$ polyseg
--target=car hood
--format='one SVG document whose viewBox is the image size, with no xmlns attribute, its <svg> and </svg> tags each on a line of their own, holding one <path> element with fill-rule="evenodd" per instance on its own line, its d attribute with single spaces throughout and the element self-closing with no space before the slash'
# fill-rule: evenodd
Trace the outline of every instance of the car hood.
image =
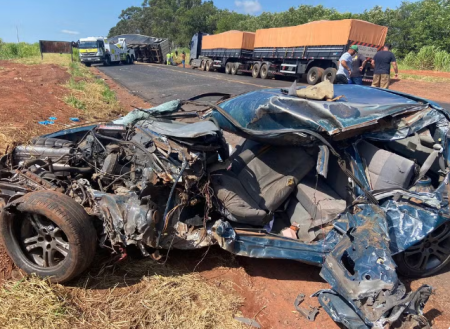
<svg viewBox="0 0 450 329">
<path fill-rule="evenodd" d="M 301 129 L 306 129 L 332 136 L 351 130 L 377 125 L 384 118 L 405 117 L 405 113 L 422 113 L 422 115 L 413 115 L 407 118 L 406 124 L 410 125 L 425 118 L 429 119 L 444 110 L 437 104 L 428 100 L 397 92 L 364 86 L 348 85 L 334 85 L 334 97 L 344 96 L 336 102 L 303 99 L 296 96 L 288 96 L 279 89 L 265 89 L 244 94 L 221 103 L 220 107 L 236 121 L 234 124 L 217 110 L 213 111 L 212 116 L 220 127 L 225 130 L 237 133 L 236 122 L 244 129 L 257 132 L 270 131 L 289 131 Z M 427 124 L 432 123 L 427 120 Z"/>
</svg>

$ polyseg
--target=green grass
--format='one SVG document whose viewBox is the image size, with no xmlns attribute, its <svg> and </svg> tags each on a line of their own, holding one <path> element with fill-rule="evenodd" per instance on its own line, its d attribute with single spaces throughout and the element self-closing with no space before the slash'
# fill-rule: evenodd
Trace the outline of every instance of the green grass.
<svg viewBox="0 0 450 329">
<path fill-rule="evenodd" d="M 408 53 L 404 58 L 398 61 L 400 70 L 432 70 L 444 72 L 450 72 L 450 53 L 435 46 L 425 46 L 420 49 L 417 53 L 413 52 Z"/>
<path fill-rule="evenodd" d="M 80 90 L 81 91 L 85 90 L 86 82 L 82 80 L 78 81 L 79 82 L 75 81 L 73 77 L 71 77 L 68 83 L 69 88 L 76 90 Z"/>
<path fill-rule="evenodd" d="M 400 73 L 399 75 L 400 79 L 410 80 L 414 80 L 428 82 L 441 82 L 448 83 L 450 82 L 450 78 L 446 78 L 429 76 L 418 75 L 410 74 L 406 74 Z"/>
<path fill-rule="evenodd" d="M 0 60 L 4 60 L 24 58 L 35 56 L 39 56 L 40 52 L 38 43 L 30 44 L 24 42 L 16 43 L 4 43 L 0 38 Z"/>
<path fill-rule="evenodd" d="M 72 94 L 70 95 L 65 97 L 65 99 L 64 99 L 66 103 L 67 104 L 77 109 L 84 110 L 86 109 L 86 104 L 82 101 Z"/>
</svg>

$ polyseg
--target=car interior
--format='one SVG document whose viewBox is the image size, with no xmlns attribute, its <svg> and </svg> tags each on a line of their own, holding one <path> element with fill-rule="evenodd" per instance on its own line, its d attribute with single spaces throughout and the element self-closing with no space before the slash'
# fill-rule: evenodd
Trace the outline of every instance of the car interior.
<svg viewBox="0 0 450 329">
<path fill-rule="evenodd" d="M 236 228 L 264 228 L 272 233 L 306 242 L 321 240 L 331 228 L 332 224 L 353 200 L 351 181 L 340 167 L 335 156 L 330 154 L 328 164 L 328 174 L 326 178 L 317 174 L 316 165 L 319 148 L 313 147 L 263 145 L 250 140 L 243 139 L 223 166 L 211 172 L 211 181 L 217 197 L 223 205 L 224 215 Z M 356 148 L 365 170 L 365 175 L 372 192 L 398 188 L 408 191 L 415 183 L 421 168 L 432 153 L 435 142 L 428 128 L 418 133 L 404 139 L 386 142 L 369 142 L 365 140 L 358 140 Z M 437 158 L 427 172 L 431 178 L 434 188 L 438 185 L 440 177 L 439 173 L 440 167 Z"/>
</svg>

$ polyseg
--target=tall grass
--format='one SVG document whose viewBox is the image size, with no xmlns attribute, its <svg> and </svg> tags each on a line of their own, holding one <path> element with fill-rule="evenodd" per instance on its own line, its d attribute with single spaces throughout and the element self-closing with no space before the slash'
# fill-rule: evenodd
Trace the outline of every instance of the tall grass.
<svg viewBox="0 0 450 329">
<path fill-rule="evenodd" d="M 28 57 L 37 56 L 40 54 L 39 44 L 35 43 L 31 44 L 23 42 L 17 43 L 4 43 L 0 38 L 0 60 L 16 59 L 20 58 L 24 58 Z"/>
<path fill-rule="evenodd" d="M 408 53 L 405 57 L 400 63 L 405 66 L 412 69 L 427 70 L 450 71 L 450 53 L 435 46 L 425 46 L 420 49 L 418 53 L 412 52 Z"/>
</svg>

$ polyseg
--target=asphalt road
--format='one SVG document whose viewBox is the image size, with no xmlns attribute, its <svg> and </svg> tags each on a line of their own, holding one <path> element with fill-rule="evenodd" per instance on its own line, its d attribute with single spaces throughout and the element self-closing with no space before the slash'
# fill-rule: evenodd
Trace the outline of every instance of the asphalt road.
<svg viewBox="0 0 450 329">
<path fill-rule="evenodd" d="M 98 66 L 96 67 L 109 76 L 115 81 L 131 91 L 134 94 L 148 101 L 153 105 L 158 105 L 165 102 L 176 99 L 187 99 L 199 94 L 210 92 L 220 92 L 234 94 L 238 94 L 252 91 L 264 88 L 287 88 L 292 85 L 294 79 L 284 78 L 281 80 L 267 79 L 269 80 L 257 79 L 253 79 L 250 74 L 227 75 L 223 73 L 215 72 L 206 72 L 195 69 L 184 69 L 180 67 L 162 65 L 160 64 L 134 64 L 136 65 L 104 66 Z M 442 106 L 450 110 L 450 104 L 437 101 Z M 298 85 L 306 85 L 306 83 L 298 83 Z"/>
<path fill-rule="evenodd" d="M 128 89 L 133 93 L 156 105 L 175 99 L 187 99 L 198 94 L 210 92 L 220 92 L 234 94 L 238 94 L 252 91 L 264 88 L 287 88 L 293 83 L 293 79 L 277 80 L 272 80 L 254 79 L 249 75 L 243 75 L 239 74 L 235 76 L 217 72 L 206 72 L 195 69 L 185 69 L 178 67 L 155 64 L 137 64 L 133 65 L 107 66 L 109 67 L 100 66 L 96 67 L 120 84 Z"/>
</svg>

